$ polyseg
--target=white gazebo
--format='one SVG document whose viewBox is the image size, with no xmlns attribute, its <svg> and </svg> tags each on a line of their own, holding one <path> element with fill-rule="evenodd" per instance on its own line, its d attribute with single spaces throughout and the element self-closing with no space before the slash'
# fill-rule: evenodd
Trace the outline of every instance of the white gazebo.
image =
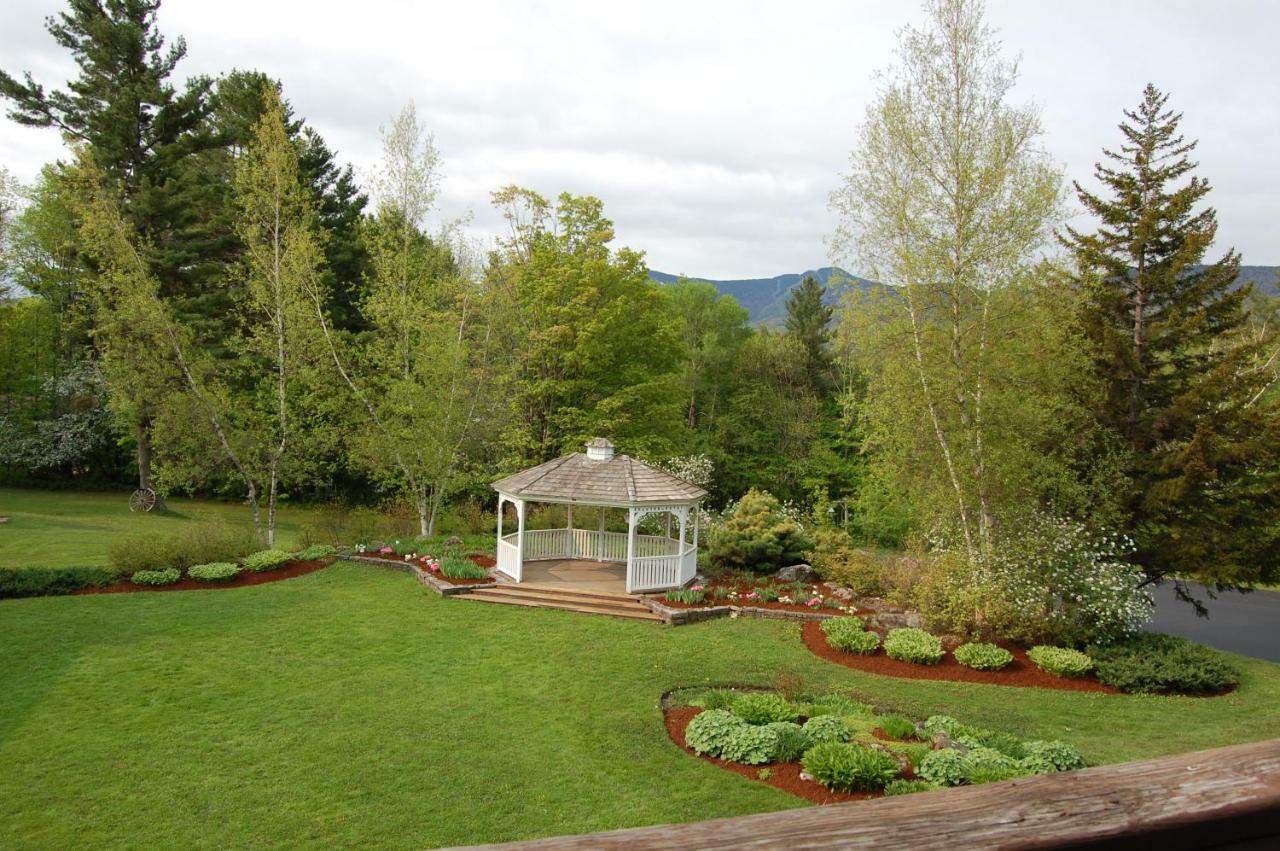
<svg viewBox="0 0 1280 851">
<path fill-rule="evenodd" d="M 519 584 L 540 567 L 529 562 L 593 563 L 612 566 L 619 585 L 625 577 L 626 594 L 679 587 L 691 581 L 697 572 L 698 506 L 707 494 L 702 488 L 625 455 L 615 455 L 612 442 L 598 437 L 587 444 L 585 453 L 572 453 L 492 483 L 498 494 L 497 547 L 497 570 Z M 526 508 L 531 502 L 566 505 L 566 528 L 526 530 Z M 628 510 L 628 532 L 605 531 L 605 511 L 608 507 Z M 662 535 L 637 535 L 637 527 L 645 516 L 663 514 Z M 515 533 L 503 534 L 503 504 L 513 504 L 518 524 Z M 575 507 L 579 518 L 596 528 L 581 528 L 575 524 Z"/>
</svg>

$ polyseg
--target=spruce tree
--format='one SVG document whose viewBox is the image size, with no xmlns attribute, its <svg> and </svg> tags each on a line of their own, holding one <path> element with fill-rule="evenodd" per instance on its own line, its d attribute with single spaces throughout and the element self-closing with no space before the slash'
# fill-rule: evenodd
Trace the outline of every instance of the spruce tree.
<svg viewBox="0 0 1280 851">
<path fill-rule="evenodd" d="M 1138 109 L 1125 112 L 1120 149 L 1103 151 L 1107 161 L 1096 164 L 1095 177 L 1110 192 L 1104 196 L 1074 185 L 1080 202 L 1101 224 L 1089 235 L 1067 227 L 1063 242 L 1074 254 L 1081 298 L 1081 323 L 1105 395 L 1097 417 L 1120 436 L 1129 453 L 1127 508 L 1139 562 L 1152 579 L 1174 574 L 1193 575 L 1226 587 L 1244 584 L 1275 574 L 1280 532 L 1276 409 L 1256 399 L 1263 374 L 1250 368 L 1251 344 L 1242 332 L 1248 288 L 1235 286 L 1241 258 L 1230 248 L 1214 263 L 1203 262 L 1218 232 L 1215 209 L 1200 204 L 1212 188 L 1206 179 L 1191 175 L 1197 164 L 1188 158 L 1197 145 L 1178 132 L 1181 115 L 1166 108 L 1168 96 L 1148 84 Z"/>
<path fill-rule="evenodd" d="M 808 355 L 808 370 L 813 387 L 822 393 L 828 385 L 831 365 L 829 347 L 830 337 L 829 324 L 834 310 L 822 302 L 825 289 L 811 276 L 805 276 L 801 283 L 793 288 L 787 299 L 785 329 L 803 345 Z"/>
</svg>

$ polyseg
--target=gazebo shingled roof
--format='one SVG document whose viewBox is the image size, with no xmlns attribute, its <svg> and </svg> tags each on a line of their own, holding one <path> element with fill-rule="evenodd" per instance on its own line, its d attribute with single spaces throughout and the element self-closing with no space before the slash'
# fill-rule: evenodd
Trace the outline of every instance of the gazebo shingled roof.
<svg viewBox="0 0 1280 851">
<path fill-rule="evenodd" d="M 682 503 L 700 500 L 707 495 L 706 490 L 626 455 L 619 455 L 600 460 L 590 458 L 584 453 L 572 453 L 496 481 L 492 486 L 497 491 L 523 499 L 622 505 Z"/>
</svg>

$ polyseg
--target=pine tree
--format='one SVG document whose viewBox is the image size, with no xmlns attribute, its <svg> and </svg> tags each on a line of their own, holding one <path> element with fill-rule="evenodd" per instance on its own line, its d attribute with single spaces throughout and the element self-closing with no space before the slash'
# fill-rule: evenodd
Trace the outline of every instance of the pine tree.
<svg viewBox="0 0 1280 851">
<path fill-rule="evenodd" d="M 1218 232 L 1215 209 L 1199 204 L 1211 192 L 1208 180 L 1190 175 L 1197 166 L 1188 157 L 1198 144 L 1179 133 L 1180 114 L 1166 108 L 1168 96 L 1149 84 L 1138 107 L 1119 126 L 1125 140 L 1117 151 L 1103 149 L 1107 163 L 1097 163 L 1094 176 L 1111 192 L 1107 198 L 1075 185 L 1080 203 L 1101 222 L 1095 233 L 1085 234 L 1068 227 L 1062 242 L 1074 252 L 1082 298 L 1081 321 L 1098 375 L 1107 390 L 1098 418 L 1122 438 L 1130 454 L 1127 508 L 1140 562 L 1152 579 L 1171 574 L 1195 575 L 1227 586 L 1256 581 L 1276 568 L 1280 498 L 1277 494 L 1277 419 L 1274 407 L 1257 403 L 1258 384 L 1266 375 L 1250 369 L 1251 344 L 1243 334 L 1248 287 L 1235 287 L 1241 257 L 1232 249 L 1210 265 L 1203 261 Z"/>
<path fill-rule="evenodd" d="M 785 327 L 788 334 L 793 335 L 805 348 L 808 354 L 808 370 L 813 386 L 820 391 L 828 386 L 832 363 L 829 348 L 831 334 L 829 328 L 833 309 L 823 303 L 824 288 L 811 276 L 806 276 L 799 285 L 793 288 L 787 299 Z"/>
<path fill-rule="evenodd" d="M 0 96 L 12 101 L 9 117 L 22 125 L 57 128 L 69 142 L 86 145 L 95 167 L 113 182 L 126 217 L 147 248 L 147 262 L 159 285 L 162 298 L 198 301 L 199 282 L 192 278 L 206 245 L 207 229 L 192 200 L 201 191 L 199 182 L 185 166 L 188 156 L 214 143 L 202 130 L 209 80 L 197 77 L 180 94 L 168 80 L 187 50 L 181 37 L 166 49 L 164 37 L 155 29 L 158 0 L 70 0 L 69 10 L 46 20 L 47 31 L 75 58 L 80 73 L 64 90 L 46 91 L 28 71 L 22 81 L 0 70 Z M 153 405 L 149 398 L 138 398 L 129 407 L 134 413 L 140 487 L 150 487 L 150 423 Z"/>
</svg>

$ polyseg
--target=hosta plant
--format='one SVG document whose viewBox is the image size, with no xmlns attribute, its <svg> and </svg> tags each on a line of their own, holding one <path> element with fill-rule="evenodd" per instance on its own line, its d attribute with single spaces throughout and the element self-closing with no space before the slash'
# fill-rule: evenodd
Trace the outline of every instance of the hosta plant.
<svg viewBox="0 0 1280 851">
<path fill-rule="evenodd" d="M 205 582 L 212 582 L 227 581 L 234 578 L 240 571 L 240 567 L 234 563 L 226 562 L 216 562 L 192 566 L 187 573 L 194 579 Z"/>
<path fill-rule="evenodd" d="M 1059 677 L 1073 678 L 1085 676 L 1094 666 L 1093 660 L 1086 654 L 1074 649 L 1041 645 L 1032 648 L 1028 652 L 1028 656 L 1034 664 L 1046 672 Z"/>
<path fill-rule="evenodd" d="M 892 658 L 917 664 L 933 665 L 938 663 L 945 655 L 941 640 L 921 629 L 909 628 L 891 629 L 883 642 L 886 654 Z"/>
<path fill-rule="evenodd" d="M 1000 670 L 1008 666 L 1013 660 L 1013 655 L 1008 651 L 994 644 L 982 643 L 966 643 L 956 648 L 952 653 L 959 664 L 977 670 Z"/>
</svg>

